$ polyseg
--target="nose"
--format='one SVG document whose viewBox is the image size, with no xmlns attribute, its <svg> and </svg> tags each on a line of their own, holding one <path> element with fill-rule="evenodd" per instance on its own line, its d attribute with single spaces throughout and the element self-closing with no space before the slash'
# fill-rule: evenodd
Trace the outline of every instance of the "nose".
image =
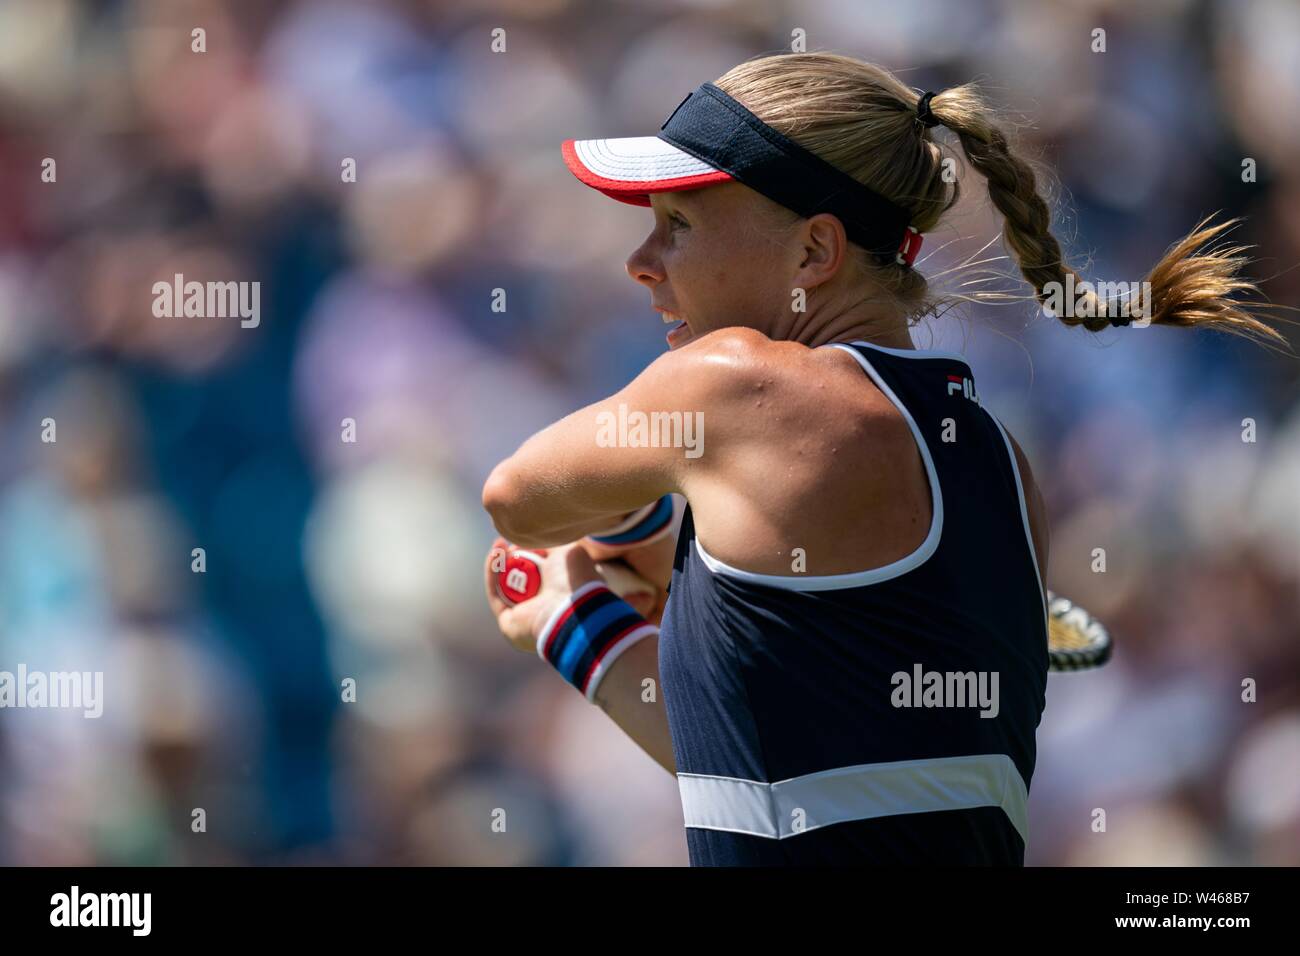
<svg viewBox="0 0 1300 956">
<path fill-rule="evenodd" d="M 665 277 L 660 259 L 655 244 L 655 238 L 652 233 L 628 258 L 625 265 L 630 278 L 650 288 L 663 281 Z"/>
</svg>

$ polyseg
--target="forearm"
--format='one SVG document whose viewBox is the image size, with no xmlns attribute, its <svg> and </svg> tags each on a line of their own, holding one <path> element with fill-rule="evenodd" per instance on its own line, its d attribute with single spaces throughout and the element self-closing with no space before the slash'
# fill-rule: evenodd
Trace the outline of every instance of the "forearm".
<svg viewBox="0 0 1300 956">
<path fill-rule="evenodd" d="M 585 520 L 579 523 L 557 528 L 550 528 L 543 531 L 526 530 L 520 525 L 512 525 L 509 530 L 501 526 L 501 520 L 494 513 L 493 518 L 497 532 L 518 547 L 531 549 L 556 547 L 586 538 L 588 535 L 597 533 L 617 524 L 627 516 L 627 510 L 610 513 L 600 518 Z"/>
<path fill-rule="evenodd" d="M 481 499 L 497 530 L 508 540 L 529 547 L 554 547 L 605 530 L 636 510 L 676 490 L 684 454 L 678 449 L 638 443 L 621 443 L 605 434 L 604 421 L 611 413 L 598 404 L 577 411 L 529 438 L 508 458 L 498 464 L 485 482 Z"/>
<path fill-rule="evenodd" d="M 651 578 L 661 587 L 666 586 L 667 576 L 661 582 L 658 564 L 666 564 L 655 556 L 664 550 L 667 570 L 671 569 L 676 532 L 680 524 L 682 499 L 666 494 L 647 504 L 630 511 L 604 512 L 600 518 L 585 518 L 576 523 L 558 526 L 552 525 L 528 524 L 499 511 L 492 514 L 499 532 L 518 547 L 535 549 L 554 547 L 582 540 L 590 553 L 603 557 L 636 554 L 643 563 L 650 562 L 657 572 Z M 510 529 L 501 526 L 504 522 L 510 522 Z M 656 544 L 659 551 L 652 550 Z"/>
<path fill-rule="evenodd" d="M 598 706 L 657 763 L 675 774 L 675 762 L 658 673 L 658 626 L 667 603 L 667 594 L 660 590 L 647 608 L 640 592 L 628 596 L 636 605 L 618 596 L 598 574 L 597 567 L 582 548 L 575 545 L 547 550 L 546 554 L 509 557 L 507 541 L 496 539 L 484 565 L 488 601 L 499 626 L 514 647 L 535 653 L 590 702 Z M 507 553 L 506 563 L 501 564 L 501 553 Z M 507 585 L 512 574 L 520 578 Z"/>
<path fill-rule="evenodd" d="M 609 589 L 600 579 L 577 585 L 567 599 L 548 610 L 535 639 L 539 656 L 553 667 L 590 702 L 598 706 L 655 761 L 675 775 L 675 761 L 658 668 L 658 628 L 667 600 L 662 594 L 647 618 Z M 565 560 L 572 562 L 590 561 L 580 549 L 574 549 Z"/>
<path fill-rule="evenodd" d="M 661 533 L 655 534 L 645 541 L 630 547 L 623 545 L 609 545 L 596 538 L 589 537 L 582 542 L 583 549 L 596 561 L 605 561 L 616 559 L 629 566 L 643 578 L 661 591 L 666 591 L 671 579 L 681 522 L 681 507 L 674 510 L 671 520 Z M 685 501 L 677 501 L 678 506 Z"/>
<path fill-rule="evenodd" d="M 634 741 L 653 759 L 673 775 L 676 771 L 671 736 L 658 673 L 658 635 L 640 640 L 618 658 L 597 689 L 594 702 Z"/>
</svg>

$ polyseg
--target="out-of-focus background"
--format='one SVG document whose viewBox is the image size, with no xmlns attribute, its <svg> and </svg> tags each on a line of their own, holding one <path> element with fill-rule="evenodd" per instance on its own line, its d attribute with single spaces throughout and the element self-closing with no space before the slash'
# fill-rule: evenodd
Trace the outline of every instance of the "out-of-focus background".
<svg viewBox="0 0 1300 956">
<path fill-rule="evenodd" d="M 676 782 L 537 659 L 508 649 L 481 597 L 481 562 L 493 533 L 478 500 L 486 473 L 535 429 L 622 386 L 664 348 L 662 323 L 622 264 L 650 228 L 650 214 L 582 187 L 561 164 L 562 138 L 652 134 L 685 93 L 754 54 L 785 52 L 799 29 L 808 46 L 880 62 L 923 90 L 982 78 L 992 99 L 1030 121 L 1021 140 L 1058 175 L 1059 232 L 1093 278 L 1138 281 L 1167 245 L 1213 210 L 1250 217 L 1236 236 L 1259 246 L 1255 274 L 1276 303 L 1300 302 L 1300 6 L 1292 0 L 1160 0 L 1153 2 L 978 0 L 591 0 L 292 2 L 6 0 L 0 7 L 0 669 L 103 671 L 105 713 L 0 709 L 0 864 L 339 863 L 681 865 L 687 861 Z M 1051 678 L 1030 805 L 1030 864 L 1300 864 L 1300 364 L 1232 338 L 1174 330 L 1071 331 L 1023 306 L 966 308 L 922 327 L 917 346 L 963 350 L 975 366 L 982 399 L 1025 445 L 1052 512 L 1051 584 L 1110 622 L 1119 652 L 1104 672 Z M 261 282 L 261 324 L 244 329 L 236 318 L 154 318 L 152 285 L 179 273 L 191 280 Z M 923 250 L 932 276 L 998 235 L 981 179 L 968 178 L 964 203 Z M 1093 808 L 1107 810 L 1107 833 L 1092 832 Z M 356 702 L 341 702 L 343 679 L 356 679 Z M 1257 702 L 1242 702 L 1243 679 L 1257 681 Z M 44 419 L 57 422 L 57 442 L 41 441 Z M 194 808 L 206 811 L 206 833 L 191 831 Z M 506 810 L 506 833 L 491 831 L 494 809 Z"/>
</svg>

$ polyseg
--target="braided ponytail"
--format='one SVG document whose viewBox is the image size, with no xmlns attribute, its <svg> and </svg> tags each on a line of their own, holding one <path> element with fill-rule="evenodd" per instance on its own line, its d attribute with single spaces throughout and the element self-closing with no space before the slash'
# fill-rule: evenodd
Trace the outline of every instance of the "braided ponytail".
<svg viewBox="0 0 1300 956">
<path fill-rule="evenodd" d="M 1258 316 L 1269 310 L 1294 310 L 1262 301 L 1256 284 L 1242 274 L 1249 247 L 1224 241 L 1239 219 L 1213 224 L 1208 216 L 1189 235 L 1172 245 L 1140 285 L 1144 293 L 1140 323 L 1133 316 L 1135 303 L 1118 290 L 1140 284 L 1088 283 L 1064 262 L 1062 247 L 1051 231 L 1051 209 L 1028 162 L 1015 153 L 975 87 L 969 84 L 922 96 L 881 67 L 839 54 L 816 52 L 761 56 L 738 65 L 717 80 L 718 85 L 773 127 L 906 210 L 913 226 L 923 233 L 933 230 L 961 196 L 960 184 L 945 176 L 946 150 L 932 137 L 932 127 L 942 125 L 955 134 L 968 162 L 985 178 L 992 202 L 1004 218 L 1003 240 L 1040 304 L 1063 323 L 1096 332 L 1113 325 L 1140 324 L 1209 328 L 1287 347 L 1286 339 Z M 872 292 L 885 291 L 910 315 L 937 310 L 921 271 L 894 265 L 879 266 L 863 252 L 859 267 L 871 280 Z M 1024 297 L 997 291 L 976 291 L 950 299 L 1003 304 Z"/>
<path fill-rule="evenodd" d="M 1004 218 L 1003 239 L 1040 302 L 1063 323 L 1096 332 L 1111 326 L 1131 323 L 1135 303 L 1101 295 L 1064 262 L 1061 246 L 1051 231 L 1051 210 L 1039 192 L 1033 168 L 1013 152 L 1003 131 L 989 120 L 989 111 L 972 85 L 964 85 L 933 95 L 927 104 L 930 115 L 957 136 L 968 162 L 985 178 L 992 202 Z M 1258 296 L 1257 285 L 1241 274 L 1249 247 L 1219 242 L 1241 219 L 1211 224 L 1212 215 L 1199 222 L 1191 233 L 1171 246 L 1143 282 L 1149 287 L 1149 324 L 1185 327 L 1206 327 L 1256 340 L 1287 344 L 1284 336 L 1252 314 L 1252 310 L 1277 308 L 1268 302 L 1236 300 L 1235 295 Z M 1076 289 L 1080 308 L 1059 309 L 1060 289 Z"/>
</svg>

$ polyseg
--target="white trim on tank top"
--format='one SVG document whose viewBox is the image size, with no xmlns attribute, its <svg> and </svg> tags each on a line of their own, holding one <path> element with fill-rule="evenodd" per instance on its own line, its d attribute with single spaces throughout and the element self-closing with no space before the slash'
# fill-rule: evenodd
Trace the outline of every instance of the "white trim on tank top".
<svg viewBox="0 0 1300 956">
<path fill-rule="evenodd" d="M 881 346 L 876 344 L 860 340 L 854 340 L 851 345 L 862 346 L 894 355 L 911 358 L 939 358 L 957 361 L 970 367 L 967 359 L 958 353 L 942 350 L 901 349 Z M 845 343 L 828 343 L 827 347 L 842 347 Z"/>
<path fill-rule="evenodd" d="M 694 538 L 695 548 L 702 561 L 711 572 L 751 583 L 795 591 L 819 591 L 845 589 L 881 583 L 900 576 L 921 566 L 937 550 L 942 533 L 943 517 L 942 492 L 930 450 L 912 415 L 866 358 L 847 343 L 829 343 L 826 347 L 837 348 L 853 356 L 884 394 L 900 412 L 911 430 L 923 460 L 931 493 L 933 515 L 930 530 L 922 544 L 910 554 L 887 565 L 863 571 L 821 576 L 774 575 L 748 571 L 731 566 L 707 553 L 698 536 Z M 853 342 L 859 345 L 910 358 L 938 358 L 953 359 L 967 364 L 965 359 L 954 353 L 931 351 L 891 349 L 865 342 Z"/>
<path fill-rule="evenodd" d="M 1022 521 L 1030 555 L 1043 603 L 1045 635 L 1050 637 L 1050 627 L 1048 617 L 1048 606 L 1046 591 L 1038 563 L 1024 488 L 1016 456 L 1007 431 L 997 417 L 989 413 L 989 416 L 993 421 L 1001 434 L 1009 456 L 1011 468 L 1014 476 Z"/>
<path fill-rule="evenodd" d="M 1024 843 L 1028 842 L 1027 787 L 1013 760 L 1006 754 L 979 754 L 854 765 L 814 772 L 772 783 L 724 776 L 681 772 L 677 774 L 685 827 L 735 833 L 780 840 L 838 823 L 906 814 L 1001 807 Z M 797 830 L 794 820 L 802 820 Z"/>
</svg>

